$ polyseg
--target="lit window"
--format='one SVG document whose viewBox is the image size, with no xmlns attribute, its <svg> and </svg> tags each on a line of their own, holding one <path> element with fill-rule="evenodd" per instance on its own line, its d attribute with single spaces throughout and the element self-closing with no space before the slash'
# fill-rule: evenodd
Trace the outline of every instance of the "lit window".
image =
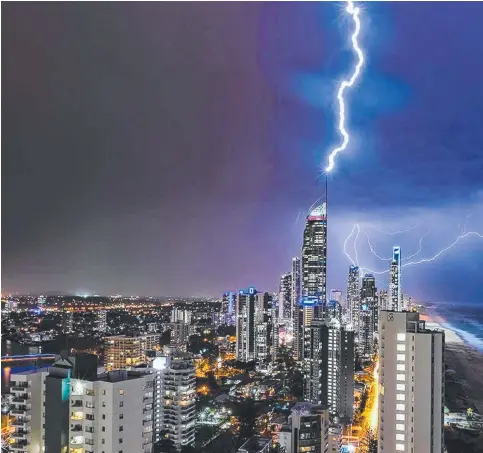
<svg viewBox="0 0 483 453">
<path fill-rule="evenodd" d="M 397 341 L 405 341 L 406 339 L 406 334 L 404 333 L 398 333 L 397 336 Z"/>
<path fill-rule="evenodd" d="M 397 351 L 405 352 L 405 344 L 397 344 Z"/>
<path fill-rule="evenodd" d="M 120 395 L 124 395 L 124 390 L 122 389 L 120 389 L 119 392 Z"/>
<path fill-rule="evenodd" d="M 396 420 L 399 421 L 405 421 L 405 414 L 396 414 Z"/>
<path fill-rule="evenodd" d="M 405 429 L 405 425 L 403 424 L 402 424 L 397 423 L 396 426 L 396 431 L 403 431 L 404 433 Z"/>
<path fill-rule="evenodd" d="M 397 374 L 397 381 L 405 381 L 405 375 L 403 374 Z"/>
<path fill-rule="evenodd" d="M 399 403 L 397 404 L 396 405 L 396 410 L 401 411 L 405 411 L 405 404 Z"/>
<path fill-rule="evenodd" d="M 396 441 L 404 441 L 405 439 L 405 435 L 401 433 L 396 433 Z"/>
<path fill-rule="evenodd" d="M 397 364 L 397 371 L 405 371 L 405 364 Z"/>
<path fill-rule="evenodd" d="M 405 391 L 405 384 L 399 384 L 398 382 L 397 387 L 396 385 L 398 391 Z"/>
<path fill-rule="evenodd" d="M 405 361 L 405 354 L 397 354 L 397 361 Z"/>
<path fill-rule="evenodd" d="M 399 451 L 404 451 L 405 449 L 405 448 L 404 444 L 398 444 L 400 443 L 396 444 L 396 450 Z"/>
<path fill-rule="evenodd" d="M 405 394 L 399 393 L 397 395 L 397 401 L 404 401 L 405 399 Z"/>
</svg>

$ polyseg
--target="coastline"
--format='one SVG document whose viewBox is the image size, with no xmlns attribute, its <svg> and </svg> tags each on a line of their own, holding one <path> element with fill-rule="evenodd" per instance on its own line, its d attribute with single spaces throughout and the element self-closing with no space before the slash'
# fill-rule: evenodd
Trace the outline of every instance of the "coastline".
<svg viewBox="0 0 483 453">
<path fill-rule="evenodd" d="M 451 412 L 464 412 L 470 407 L 477 413 L 483 414 L 483 353 L 465 341 L 463 337 L 453 330 L 444 326 L 445 320 L 438 315 L 421 314 L 421 319 L 426 321 L 426 324 L 429 329 L 437 329 L 445 332 L 445 351 L 444 353 L 446 365 L 445 380 L 445 404 Z"/>
</svg>

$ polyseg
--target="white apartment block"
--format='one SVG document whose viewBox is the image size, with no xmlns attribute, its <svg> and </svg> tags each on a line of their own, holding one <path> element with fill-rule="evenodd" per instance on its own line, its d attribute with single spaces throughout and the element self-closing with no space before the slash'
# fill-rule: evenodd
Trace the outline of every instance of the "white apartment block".
<svg viewBox="0 0 483 453">
<path fill-rule="evenodd" d="M 13 396 L 10 413 L 15 419 L 12 424 L 16 431 L 11 436 L 15 442 L 9 445 L 10 450 L 17 453 L 43 453 L 44 421 L 44 402 L 45 378 L 48 373 L 48 368 L 12 374 L 10 375 L 10 392 Z"/>
<path fill-rule="evenodd" d="M 444 332 L 426 329 L 424 321 L 420 321 L 418 312 L 381 311 L 379 327 L 380 350 L 379 427 L 378 453 L 442 453 L 444 449 L 443 429 L 444 419 Z"/>
<path fill-rule="evenodd" d="M 154 376 L 150 374 L 139 374 L 133 375 L 125 371 L 115 371 L 102 376 L 94 382 L 71 379 L 70 412 L 70 427 L 69 431 L 70 445 L 70 453 L 128 453 L 132 452 L 151 453 L 153 444 L 153 408 Z"/>
<path fill-rule="evenodd" d="M 16 431 L 13 436 L 15 442 L 9 447 L 16 453 L 56 453 L 60 452 L 79 453 L 152 453 L 153 435 L 154 374 L 145 372 L 141 373 L 124 371 L 117 371 L 98 376 L 94 375 L 92 380 L 85 380 L 72 377 L 76 374 L 83 375 L 86 369 L 76 365 L 73 358 L 62 357 L 52 367 L 19 374 L 12 374 L 10 378 L 10 390 L 14 397 L 14 401 L 11 413 L 15 418 L 13 425 Z"/>
</svg>

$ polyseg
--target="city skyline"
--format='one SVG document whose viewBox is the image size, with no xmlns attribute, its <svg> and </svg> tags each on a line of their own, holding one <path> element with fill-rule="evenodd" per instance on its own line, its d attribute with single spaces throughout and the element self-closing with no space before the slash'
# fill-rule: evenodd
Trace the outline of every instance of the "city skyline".
<svg viewBox="0 0 483 453">
<path fill-rule="evenodd" d="M 300 254 L 300 235 L 309 204 L 323 194 L 323 178 L 317 178 L 334 139 L 333 88 L 352 60 L 345 41 L 347 24 L 332 3 L 293 5 L 264 4 L 200 5 L 188 10 L 181 5 L 66 5 L 4 5 L 4 201 L 2 290 L 16 292 L 58 291 L 72 293 L 211 296 L 252 285 L 265 291 L 276 291 L 280 275 L 290 271 L 291 258 Z M 350 95 L 351 127 L 356 137 L 329 180 L 329 209 L 328 288 L 344 288 L 349 262 L 343 253 L 343 242 L 356 222 L 392 232 L 418 224 L 418 228 L 396 239 L 368 229 L 380 255 L 389 256 L 393 245 L 401 245 L 404 257 L 415 252 L 421 235 L 431 230 L 423 243 L 423 258 L 454 242 L 468 219 L 468 230 L 476 230 L 483 222 L 481 187 L 482 158 L 475 150 L 483 140 L 477 119 L 481 86 L 470 83 L 477 72 L 472 56 L 482 46 L 474 37 L 480 4 L 442 5 L 436 10 L 426 4 L 364 4 L 363 15 L 377 23 L 377 28 L 365 28 L 361 38 L 371 57 L 357 90 Z M 482 242 L 468 237 L 434 263 L 404 269 L 403 291 L 423 300 L 479 301 L 483 295 L 477 283 L 482 261 Z M 374 261 L 360 236 L 360 265 L 386 270 L 386 263 Z M 447 33 L 448 16 L 466 23 L 461 33 Z M 250 175 L 250 185 L 235 182 L 240 175 Z M 452 61 L 451 71 L 442 74 L 436 69 Z M 386 276 L 377 277 L 379 287 L 387 287 Z M 468 283 L 462 288 L 458 283 L 462 272 Z M 444 53 L 433 53 L 435 46 L 446 48 Z M 177 42 L 176 50 L 162 43 Z M 237 257 L 226 264 L 228 253 Z M 189 57 L 182 58 L 179 45 Z"/>
</svg>

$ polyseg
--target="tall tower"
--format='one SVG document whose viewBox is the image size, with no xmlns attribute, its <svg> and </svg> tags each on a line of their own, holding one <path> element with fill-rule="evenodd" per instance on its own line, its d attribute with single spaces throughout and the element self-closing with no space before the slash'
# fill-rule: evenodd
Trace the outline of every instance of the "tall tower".
<svg viewBox="0 0 483 453">
<path fill-rule="evenodd" d="M 444 450 L 443 436 L 444 414 L 444 332 L 427 329 L 424 321 L 419 320 L 419 314 L 415 312 L 402 312 L 381 310 L 380 315 L 379 335 L 380 343 L 379 421 L 378 426 L 379 431 L 378 452 L 427 453 L 440 453 Z"/>
<path fill-rule="evenodd" d="M 277 320 L 272 318 L 273 311 L 272 306 L 273 301 L 272 296 L 266 292 L 264 293 L 257 293 L 255 296 L 255 310 L 254 319 L 255 323 L 254 327 L 255 331 L 255 336 L 254 357 L 260 365 L 260 369 L 264 369 L 263 365 L 268 363 L 270 358 L 273 344 L 272 340 L 273 332 L 273 322 Z"/>
<path fill-rule="evenodd" d="M 240 290 L 236 298 L 236 305 L 235 309 L 236 313 L 236 354 L 237 360 L 247 362 L 255 359 L 255 297 L 257 293 L 255 287 L 251 287 L 246 290 Z"/>
<path fill-rule="evenodd" d="M 359 279 L 359 267 L 354 265 L 350 265 L 349 270 L 347 292 L 347 307 L 349 311 L 349 318 L 350 322 L 353 326 L 355 331 L 358 332 L 359 316 L 359 302 L 360 298 Z"/>
<path fill-rule="evenodd" d="M 294 257 L 292 260 L 292 289 L 291 293 L 292 301 L 292 314 L 293 336 L 293 351 L 295 360 L 301 360 L 303 352 L 303 308 L 301 304 L 301 261 L 299 257 Z"/>
<path fill-rule="evenodd" d="M 365 274 L 362 280 L 361 294 L 359 315 L 358 336 L 358 348 L 360 356 L 365 359 L 370 359 L 374 350 L 374 324 L 375 318 L 374 311 L 377 311 L 376 293 L 377 289 L 375 283 L 375 277 L 371 274 Z"/>
<path fill-rule="evenodd" d="M 391 305 L 391 309 L 395 311 L 402 311 L 403 307 L 402 299 L 401 278 L 401 248 L 398 246 L 393 246 L 393 256 L 391 264 L 390 273 L 390 289 Z"/>
<path fill-rule="evenodd" d="M 282 274 L 280 281 L 279 294 L 279 320 L 282 322 L 290 322 L 292 317 L 292 306 L 291 308 L 292 300 L 291 292 L 292 290 L 292 273 Z"/>
<path fill-rule="evenodd" d="M 326 301 L 326 275 L 327 241 L 327 221 L 326 202 L 312 210 L 307 219 L 303 237 L 302 258 L 302 295 L 303 299 L 309 299 L 314 302 L 307 305 L 304 311 L 310 311 L 310 313 L 304 314 L 304 321 L 305 325 L 309 325 L 312 319 L 322 319 L 323 315 L 323 311 Z"/>
</svg>

